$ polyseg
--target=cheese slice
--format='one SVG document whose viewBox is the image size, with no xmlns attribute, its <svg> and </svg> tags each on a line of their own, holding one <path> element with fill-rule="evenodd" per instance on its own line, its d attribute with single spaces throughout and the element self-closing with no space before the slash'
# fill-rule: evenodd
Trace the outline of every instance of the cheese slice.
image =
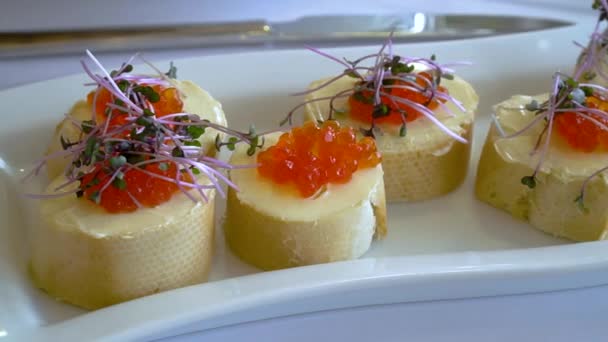
<svg viewBox="0 0 608 342">
<path fill-rule="evenodd" d="M 230 170 L 230 178 L 238 187 L 239 191 L 229 190 L 226 215 L 224 226 L 226 240 L 231 249 L 244 261 L 262 269 L 268 270 L 358 258 L 368 250 L 374 237 L 379 238 L 386 234 L 386 208 L 384 196 L 383 175 L 382 167 L 379 165 L 374 168 L 359 170 L 354 173 L 351 181 L 346 184 L 330 184 L 318 194 L 310 198 L 301 198 L 297 191 L 289 185 L 276 185 L 272 181 L 260 176 L 255 167 Z M 235 165 L 256 165 L 257 154 L 248 157 L 246 153 L 247 146 L 238 146 L 231 158 L 231 163 Z M 275 144 L 281 132 L 266 136 L 266 147 Z"/>
<path fill-rule="evenodd" d="M 209 202 L 194 202 L 181 192 L 174 195 L 169 201 L 154 208 L 142 208 L 130 213 L 110 214 L 88 200 L 70 195 L 52 199 L 42 200 L 40 224 L 32 227 L 29 233 L 31 252 L 30 270 L 35 284 L 56 298 L 87 309 L 95 309 L 162 291 L 206 281 L 210 269 L 214 237 L 214 204 L 215 190 L 205 190 Z M 55 188 L 66 181 L 61 175 L 49 185 L 47 192 L 53 193 Z M 196 191 L 190 190 L 194 196 L 200 196 Z"/>
<path fill-rule="evenodd" d="M 400 125 L 378 125 L 383 133 L 376 136 L 376 144 L 383 157 L 384 179 L 387 201 L 417 201 L 432 198 L 452 191 L 462 183 L 467 173 L 471 144 L 463 144 L 453 139 L 426 118 L 420 118 L 407 124 L 407 133 L 405 137 L 399 136 Z M 462 112 L 453 103 L 445 103 L 449 111 L 440 108 L 436 109 L 436 117 L 446 126 L 459 135 L 470 141 L 472 133 L 474 116 L 478 103 L 478 97 L 471 85 L 456 76 L 454 80 L 442 80 L 442 85 L 448 89 L 450 95 L 462 102 L 466 110 Z M 353 88 L 357 80 L 349 77 L 343 77 L 337 81 L 308 95 L 306 100 L 332 96 L 344 90 Z M 345 113 L 335 115 L 336 119 L 344 125 L 369 129 L 369 125 L 350 119 L 348 114 L 349 106 L 347 97 L 334 100 L 334 107 Z M 323 120 L 329 116 L 329 101 L 309 102 L 305 107 L 306 120 Z M 308 89 L 314 89 L 329 79 L 322 79 L 312 83 Z"/>
<path fill-rule="evenodd" d="M 476 194 L 479 199 L 507 212 L 518 218 L 527 220 L 535 227 L 550 234 L 578 241 L 600 240 L 605 238 L 608 225 L 608 182 L 605 174 L 595 177 L 588 184 L 584 203 L 586 210 L 581 210 L 574 201 L 579 195 L 583 183 L 590 175 L 608 164 L 608 153 L 604 152 L 584 153 L 571 149 L 557 133 L 552 134 L 551 145 L 537 177 L 536 188 L 530 189 L 521 183 L 521 177 L 532 175 L 540 157 L 540 153 L 531 153 L 543 128 L 543 123 L 539 123 L 524 134 L 513 138 L 504 139 L 495 125 L 490 128 L 482 153 L 477 172 L 476 187 Z M 536 115 L 523 107 L 534 99 L 540 103 L 548 99 L 547 94 L 536 96 L 515 96 L 495 106 L 495 116 L 506 136 L 525 127 Z"/>
<path fill-rule="evenodd" d="M 183 105 L 184 112 L 198 115 L 202 118 L 221 125 L 227 125 L 226 118 L 220 103 L 216 100 L 207 92 L 191 81 L 170 80 L 173 86 L 179 90 Z M 93 115 L 93 107 L 83 100 L 80 100 L 75 103 L 66 117 L 56 126 L 54 134 L 46 154 L 48 155 L 62 150 L 60 139 L 61 136 L 66 140 L 74 142 L 80 140 L 80 134 L 79 123 L 85 120 L 91 120 Z M 69 158 L 53 158 L 48 161 L 47 166 L 48 179 L 52 180 L 64 173 L 67 166 L 72 160 Z M 210 156 L 214 156 L 216 151 L 214 144 L 214 140 L 218 132 L 212 129 L 208 129 L 200 138 L 201 144 L 206 154 Z"/>
</svg>

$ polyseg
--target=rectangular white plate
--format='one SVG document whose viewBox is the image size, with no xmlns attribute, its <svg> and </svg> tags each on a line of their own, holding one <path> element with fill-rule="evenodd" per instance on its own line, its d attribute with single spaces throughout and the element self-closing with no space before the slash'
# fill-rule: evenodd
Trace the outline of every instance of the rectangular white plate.
<svg viewBox="0 0 608 342">
<path fill-rule="evenodd" d="M 481 99 L 474 137 L 474 150 L 468 179 L 457 191 L 441 198 L 416 204 L 393 204 L 389 206 L 389 236 L 383 241 L 375 242 L 371 250 L 360 260 L 261 273 L 239 261 L 225 248 L 220 228 L 211 282 L 159 294 L 89 313 L 56 301 L 32 286 L 26 277 L 27 254 L 17 181 L 46 148 L 54 126 L 74 101 L 84 96 L 85 90 L 79 86 L 87 80 L 81 75 L 34 84 L 0 93 L 2 120 L 0 127 L 0 336 L 25 340 L 44 338 L 66 341 L 86 338 L 157 338 L 173 334 L 298 313 L 375 304 L 514 294 L 582 287 L 608 283 L 608 247 L 605 242 L 570 244 L 539 232 L 501 212 L 477 201 L 472 190 L 477 158 L 488 127 L 491 105 L 514 94 L 536 94 L 547 90 L 554 70 L 570 71 L 579 51 L 571 42 L 575 40 L 584 42 L 592 28 L 589 24 L 564 29 L 476 40 L 397 46 L 395 52 L 404 55 L 429 56 L 434 53 L 442 61 L 472 61 L 474 66 L 458 68 L 459 73 L 476 87 Z M 223 103 L 229 121 L 234 127 L 245 128 L 252 122 L 259 128 L 273 128 L 300 99 L 287 95 L 305 88 L 310 81 L 342 71 L 338 65 L 304 50 L 216 56 L 178 61 L 179 78 L 195 80 Z M 352 58 L 378 50 L 376 46 L 334 50 L 334 55 Z M 223 203 L 218 211 L 218 219 L 223 212 Z"/>
</svg>

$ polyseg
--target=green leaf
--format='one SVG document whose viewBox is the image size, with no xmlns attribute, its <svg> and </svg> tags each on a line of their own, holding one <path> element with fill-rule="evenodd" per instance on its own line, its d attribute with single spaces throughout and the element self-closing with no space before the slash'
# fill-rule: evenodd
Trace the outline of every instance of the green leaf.
<svg viewBox="0 0 608 342">
<path fill-rule="evenodd" d="M 536 181 L 534 176 L 524 176 L 523 178 L 522 176 L 521 183 L 524 185 L 528 186 L 528 188 L 533 189 L 536 187 Z"/>
<path fill-rule="evenodd" d="M 597 75 L 597 74 L 591 71 L 587 71 L 583 73 L 583 79 L 586 81 L 590 81 L 596 77 Z"/>
<path fill-rule="evenodd" d="M 430 60 L 432 61 L 436 61 L 436 56 L 437 55 L 433 54 L 430 56 Z"/>
<path fill-rule="evenodd" d="M 525 109 L 529 111 L 536 111 L 540 109 L 540 106 L 537 100 L 532 100 L 531 102 L 525 105 Z"/>
<path fill-rule="evenodd" d="M 134 91 L 139 93 L 146 97 L 150 102 L 154 103 L 159 101 L 160 100 L 160 96 L 152 87 L 148 86 L 138 86 L 133 89 Z"/>
<path fill-rule="evenodd" d="M 110 165 L 113 169 L 117 169 L 123 166 L 127 163 L 127 159 L 125 156 L 121 155 L 113 157 L 112 156 L 109 160 Z"/>
<path fill-rule="evenodd" d="M 73 143 L 68 140 L 64 139 L 64 137 L 62 136 L 60 136 L 60 142 L 63 149 L 65 150 L 72 146 L 76 145 L 78 143 Z"/>
<path fill-rule="evenodd" d="M 220 136 L 219 132 L 216 136 L 215 141 L 215 146 L 218 151 L 219 151 L 222 145 L 221 139 Z"/>
<path fill-rule="evenodd" d="M 373 97 L 372 95 L 368 96 L 363 95 L 363 94 L 361 91 L 357 91 L 353 93 L 353 98 L 358 101 L 367 104 L 373 104 Z"/>
<path fill-rule="evenodd" d="M 123 69 L 124 74 L 125 73 L 129 73 L 133 71 L 133 66 L 131 64 L 127 64 Z"/>
<path fill-rule="evenodd" d="M 247 151 L 247 155 L 249 156 L 253 156 L 255 153 L 256 149 L 256 145 L 252 145 L 254 144 L 250 145 L 250 146 Z"/>
<path fill-rule="evenodd" d="M 186 127 L 186 131 L 188 135 L 194 139 L 198 139 L 205 131 L 205 127 L 193 125 L 191 125 Z"/>
<path fill-rule="evenodd" d="M 441 77 L 448 80 L 454 80 L 454 75 L 452 74 L 443 73 Z"/>
<path fill-rule="evenodd" d="M 151 109 L 144 108 L 143 111 L 143 115 L 147 117 L 151 117 L 155 116 L 155 113 L 150 110 Z"/>
<path fill-rule="evenodd" d="M 382 103 L 377 105 L 375 105 L 372 114 L 373 119 L 374 118 L 379 118 L 388 116 L 390 113 L 390 109 L 386 104 Z"/>
<path fill-rule="evenodd" d="M 122 190 L 126 189 L 127 185 L 127 182 L 122 178 L 115 177 L 112 183 L 112 185 L 120 190 Z"/>
<path fill-rule="evenodd" d="M 183 150 L 179 147 L 176 146 L 171 152 L 172 156 L 177 157 L 183 157 L 185 156 Z"/>
<path fill-rule="evenodd" d="M 588 213 L 589 211 L 589 209 L 585 207 L 584 202 L 584 198 L 582 192 L 574 201 L 576 204 L 579 210 L 584 213 Z"/>
<path fill-rule="evenodd" d="M 162 162 L 158 164 L 159 169 L 164 172 L 168 171 L 169 167 L 168 163 Z"/>
<path fill-rule="evenodd" d="M 90 133 L 95 127 L 96 125 L 94 121 L 92 120 L 84 120 L 83 122 L 82 120 L 81 127 L 82 131 L 86 134 Z"/>
<path fill-rule="evenodd" d="M 193 174 L 198 175 L 200 174 L 200 170 L 199 169 L 195 167 L 191 167 L 191 170 Z"/>
<path fill-rule="evenodd" d="M 92 136 L 87 140 L 85 147 L 84 154 L 88 158 L 92 157 L 95 152 L 98 148 L 98 142 L 96 137 Z"/>
<path fill-rule="evenodd" d="M 249 128 L 249 136 L 252 137 L 256 135 L 256 130 L 254 125 L 252 123 Z"/>
<path fill-rule="evenodd" d="M 185 140 L 184 145 L 189 146 L 195 146 L 200 147 L 202 146 L 200 141 L 196 140 L 191 140 L 193 141 L 186 141 Z"/>
<path fill-rule="evenodd" d="M 584 93 L 586 97 L 592 96 L 594 93 L 593 88 L 586 86 L 584 86 L 580 88 Z"/>
<path fill-rule="evenodd" d="M 121 92 L 125 93 L 127 89 L 129 86 L 129 82 L 125 80 L 120 80 L 122 81 L 117 82 L 117 84 Z"/>
<path fill-rule="evenodd" d="M 146 126 L 146 127 L 151 125 L 152 123 L 152 121 L 146 116 L 140 116 L 136 119 L 135 123 L 142 126 Z"/>
<path fill-rule="evenodd" d="M 407 124 L 403 123 L 400 129 L 399 134 L 401 137 L 405 137 L 407 133 L 407 130 L 406 125 Z"/>
<path fill-rule="evenodd" d="M 177 66 L 176 68 L 174 64 L 171 60 L 169 70 L 165 75 L 173 79 L 177 79 Z"/>
<path fill-rule="evenodd" d="M 99 204 L 101 200 L 101 195 L 99 191 L 95 191 L 89 195 L 88 199 L 96 203 L 97 204 Z"/>
<path fill-rule="evenodd" d="M 145 157 L 141 155 L 133 154 L 129 154 L 128 156 L 127 154 L 127 159 L 128 163 L 134 165 L 139 163 L 145 160 Z"/>
<path fill-rule="evenodd" d="M 359 78 L 358 74 L 353 70 L 351 69 L 345 69 L 344 72 L 344 74 L 352 78 Z"/>
<path fill-rule="evenodd" d="M 397 63 L 393 65 L 391 69 L 391 74 L 396 75 L 404 73 L 411 73 L 415 68 L 413 65 L 401 63 Z"/>
<path fill-rule="evenodd" d="M 568 78 L 567 80 L 566 78 L 566 83 L 569 87 L 573 88 L 577 88 L 578 86 L 578 82 L 577 82 L 572 78 Z"/>
</svg>

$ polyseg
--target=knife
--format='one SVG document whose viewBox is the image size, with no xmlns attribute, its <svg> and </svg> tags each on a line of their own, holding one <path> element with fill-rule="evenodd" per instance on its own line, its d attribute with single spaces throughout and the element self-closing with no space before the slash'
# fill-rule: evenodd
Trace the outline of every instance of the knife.
<svg viewBox="0 0 608 342">
<path fill-rule="evenodd" d="M 463 39 L 492 36 L 549 29 L 573 25 L 573 23 L 555 19 L 512 16 L 460 15 L 443 15 L 420 13 L 408 13 L 401 15 L 383 16 L 379 15 L 351 16 L 317 16 L 305 17 L 292 21 L 270 23 L 263 20 L 256 20 L 244 22 L 210 23 L 193 25 L 133 27 L 53 31 L 21 32 L 8 32 L 0 33 L 0 58 L 9 58 L 56 55 L 80 53 L 86 48 L 99 52 L 128 51 L 156 49 L 197 48 L 280 48 L 297 47 L 306 44 L 320 46 L 340 46 L 373 44 L 394 30 L 394 43 Z"/>
</svg>

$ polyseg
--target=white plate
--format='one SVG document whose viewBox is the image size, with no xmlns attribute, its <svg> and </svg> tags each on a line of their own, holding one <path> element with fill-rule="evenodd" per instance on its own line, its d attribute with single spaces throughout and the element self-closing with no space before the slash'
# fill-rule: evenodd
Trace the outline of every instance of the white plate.
<svg viewBox="0 0 608 342">
<path fill-rule="evenodd" d="M 591 29 L 589 25 L 556 30 L 484 39 L 398 46 L 396 50 L 399 54 L 428 56 L 434 52 L 443 62 L 466 60 L 474 62 L 474 66 L 459 68 L 460 74 L 473 83 L 480 95 L 479 118 L 476 122 L 472 163 L 467 182 L 454 193 L 438 199 L 415 204 L 394 204 L 389 206 L 389 235 L 386 240 L 374 243 L 372 249 L 360 260 L 261 273 L 237 260 L 226 248 L 219 233 L 211 282 L 163 293 L 88 313 L 54 300 L 32 286 L 26 277 L 27 253 L 24 237 L 24 225 L 16 181 L 43 151 L 55 124 L 73 101 L 83 96 L 84 90 L 78 86 L 87 79 L 81 75 L 31 85 L 0 93 L 3 121 L 0 125 L 0 335 L 23 340 L 42 338 L 65 341 L 86 338 L 157 338 L 173 334 L 298 313 L 374 304 L 514 294 L 608 284 L 608 250 L 605 242 L 570 244 L 537 231 L 503 213 L 475 200 L 472 187 L 480 146 L 485 136 L 491 105 L 515 93 L 533 94 L 545 91 L 555 70 L 570 71 L 578 51 L 570 41 L 584 41 Z M 243 128 L 253 121 L 261 128 L 273 127 L 298 100 L 286 94 L 306 88 L 309 81 L 342 71 L 338 65 L 304 50 L 207 57 L 178 61 L 179 76 L 197 81 L 222 102 L 231 124 Z M 336 49 L 333 54 L 352 58 L 374 51 L 379 47 Z"/>
</svg>

